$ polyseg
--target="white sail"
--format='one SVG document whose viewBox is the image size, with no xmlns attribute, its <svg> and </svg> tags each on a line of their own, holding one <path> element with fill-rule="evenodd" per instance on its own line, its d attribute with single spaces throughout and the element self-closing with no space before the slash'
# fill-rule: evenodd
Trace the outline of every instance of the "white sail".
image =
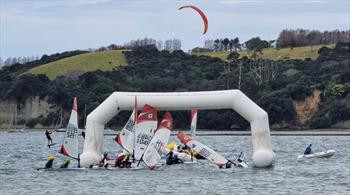
<svg viewBox="0 0 350 195">
<path fill-rule="evenodd" d="M 117 141 L 120 146 L 127 151 L 131 153 L 133 152 L 134 148 L 134 135 L 135 117 L 136 113 L 135 109 L 134 109 L 126 124 L 121 131 L 117 136 Z"/>
<path fill-rule="evenodd" d="M 149 105 L 147 105 L 146 103 L 137 119 L 137 123 L 134 130 L 135 135 L 134 146 L 134 157 L 136 160 L 140 160 L 153 135 L 154 131 L 157 127 L 157 122 L 158 124 L 157 117 L 157 110 L 153 107 Z"/>
<path fill-rule="evenodd" d="M 197 109 L 192 109 L 191 112 L 191 125 L 190 123 L 191 134 L 192 138 L 194 138 L 196 134 L 197 118 L 198 113 Z"/>
<path fill-rule="evenodd" d="M 192 150 L 196 152 L 211 162 L 219 166 L 219 167 L 223 167 L 228 161 L 228 160 L 210 148 L 206 146 L 198 141 L 194 140 L 189 136 L 187 136 L 184 132 L 180 131 L 178 133 L 178 138 Z"/>
<path fill-rule="evenodd" d="M 79 158 L 78 147 L 78 114 L 77 99 L 78 98 L 74 97 L 73 106 L 68 125 L 67 124 L 66 132 L 63 143 L 61 147 L 61 153 L 65 155 L 66 156 L 77 159 Z"/>
<path fill-rule="evenodd" d="M 146 149 L 142 158 L 142 159 L 145 163 L 149 169 L 154 169 L 159 162 L 162 154 L 170 137 L 171 131 L 173 124 L 173 119 L 170 113 L 166 112 L 164 115 L 163 119 L 160 124 L 158 128 L 155 132 L 149 144 Z"/>
</svg>

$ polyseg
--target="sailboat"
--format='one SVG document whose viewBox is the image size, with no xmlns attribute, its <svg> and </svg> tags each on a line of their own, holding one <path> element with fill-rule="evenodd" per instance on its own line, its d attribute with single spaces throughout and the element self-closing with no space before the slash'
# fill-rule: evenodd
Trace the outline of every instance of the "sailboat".
<svg viewBox="0 0 350 195">
<path fill-rule="evenodd" d="M 219 154 L 215 152 L 215 151 L 196 140 L 194 140 L 189 136 L 186 135 L 183 131 L 179 131 L 177 136 L 180 140 L 183 143 L 192 150 L 198 153 L 205 158 L 211 162 L 217 165 L 221 168 L 228 163 L 228 160 Z"/>
<path fill-rule="evenodd" d="M 150 170 L 154 169 L 159 163 L 160 162 L 161 156 L 164 152 L 163 153 L 164 148 L 168 142 L 171 132 L 173 125 L 173 119 L 170 113 L 166 112 L 163 117 L 163 119 L 160 124 L 152 138 L 143 155 L 142 159 L 143 161 Z"/>
<path fill-rule="evenodd" d="M 66 130 L 65 134 L 61 148 L 59 152 L 65 156 L 76 160 L 78 161 L 78 167 L 60 168 L 53 168 L 49 169 L 39 168 L 36 170 L 52 170 L 54 171 L 59 170 L 57 171 L 64 170 L 78 170 L 83 169 L 85 168 L 80 168 L 79 150 L 78 150 L 79 143 L 78 136 L 79 138 L 78 118 L 78 114 L 77 97 L 73 97 L 73 106 L 68 124 L 66 128 Z"/>
<path fill-rule="evenodd" d="M 196 109 L 192 109 L 191 112 L 191 123 L 190 128 L 191 132 L 191 136 L 193 139 L 196 135 L 197 120 L 198 116 L 198 110 Z"/>
<path fill-rule="evenodd" d="M 73 107 L 68 124 L 66 128 L 66 132 L 65 135 L 61 148 L 60 152 L 64 155 L 71 158 L 78 160 L 79 159 L 78 144 L 78 139 L 79 133 L 78 135 L 79 130 L 78 125 L 78 114 L 77 99 L 75 96 L 73 102 Z"/>
<path fill-rule="evenodd" d="M 134 131 L 134 156 L 135 160 L 141 160 L 144 153 L 147 147 L 151 140 L 155 130 L 156 130 L 158 122 L 157 115 L 157 109 L 147 104 L 145 104 L 139 116 L 138 116 Z"/>
<path fill-rule="evenodd" d="M 137 114 L 137 97 L 135 97 L 135 102 L 133 111 L 126 124 L 120 132 L 120 133 L 117 134 L 116 140 L 119 145 L 125 150 L 128 152 L 133 153 L 134 151 L 134 130 L 138 115 Z"/>
</svg>

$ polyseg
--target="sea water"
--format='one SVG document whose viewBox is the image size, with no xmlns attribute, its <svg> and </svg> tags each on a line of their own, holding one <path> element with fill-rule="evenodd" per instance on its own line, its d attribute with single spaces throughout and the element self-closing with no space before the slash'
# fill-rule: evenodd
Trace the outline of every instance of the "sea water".
<svg viewBox="0 0 350 195">
<path fill-rule="evenodd" d="M 56 155 L 54 167 L 58 167 L 64 158 L 58 154 L 64 133 L 53 133 L 52 138 L 57 144 L 49 149 L 46 145 L 47 141 L 43 132 L 30 132 L 28 133 L 0 133 L 0 194 L 92 194 L 195 194 L 199 195 L 206 194 L 350 194 L 350 136 L 272 136 L 273 148 L 276 154 L 276 160 L 272 168 L 252 168 L 252 144 L 250 136 L 198 136 L 197 139 L 230 159 L 234 159 L 239 152 L 244 151 L 247 155 L 246 161 L 250 166 L 246 168 L 221 169 L 205 160 L 201 160 L 195 164 L 179 164 L 171 166 L 163 166 L 151 171 L 146 169 L 142 170 L 91 170 L 69 171 L 37 171 L 36 167 L 43 167 L 51 153 Z M 297 161 L 297 155 L 302 154 L 306 146 L 312 142 L 314 152 L 323 150 L 327 148 L 336 150 L 336 154 L 330 158 L 317 158 Z M 113 141 L 111 136 L 104 136 L 104 150 L 113 156 L 121 151 L 120 147 Z M 175 140 L 176 136 L 170 139 Z M 72 166 L 77 165 L 72 162 Z"/>
</svg>

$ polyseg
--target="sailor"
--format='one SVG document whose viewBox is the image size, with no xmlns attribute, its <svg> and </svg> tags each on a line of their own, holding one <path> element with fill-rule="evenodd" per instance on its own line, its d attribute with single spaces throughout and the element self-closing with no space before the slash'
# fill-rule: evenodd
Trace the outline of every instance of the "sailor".
<svg viewBox="0 0 350 195">
<path fill-rule="evenodd" d="M 123 153 L 119 154 L 118 154 L 115 160 L 115 167 L 123 168 L 124 166 L 124 164 L 122 164 L 123 159 L 125 158 L 125 154 Z"/>
<path fill-rule="evenodd" d="M 131 166 L 131 162 L 129 161 L 131 156 L 132 156 L 132 153 L 128 152 L 125 154 L 126 157 L 123 162 L 125 168 L 130 168 Z"/>
<path fill-rule="evenodd" d="M 107 168 L 109 164 L 104 161 L 109 160 L 111 160 L 111 158 L 109 157 L 107 152 L 106 151 L 103 155 L 103 157 L 99 162 L 99 167 L 103 167 Z"/>
<path fill-rule="evenodd" d="M 45 132 L 46 138 L 47 136 L 48 144 L 47 144 L 49 148 L 52 143 L 52 140 L 50 134 L 53 132 L 49 132 L 47 129 Z"/>
<path fill-rule="evenodd" d="M 225 165 L 225 168 L 231 168 L 231 165 L 235 163 L 229 160 L 228 161 Z M 220 168 L 222 168 L 221 166 Z"/>
<path fill-rule="evenodd" d="M 173 155 L 173 151 L 170 151 L 166 156 L 166 164 L 168 165 L 172 165 L 174 161 Z"/>
<path fill-rule="evenodd" d="M 175 153 L 173 156 L 173 164 L 177 164 L 182 163 L 184 162 L 180 159 L 178 157 Z"/>
<path fill-rule="evenodd" d="M 60 168 L 68 168 L 69 164 L 70 164 L 70 160 L 67 158 L 65 158 L 62 165 L 61 164 Z"/>
<path fill-rule="evenodd" d="M 311 149 L 312 145 L 313 144 L 309 144 L 309 146 L 305 149 L 304 154 L 305 155 L 313 154 L 312 153 L 312 147 Z"/>
<path fill-rule="evenodd" d="M 45 169 L 49 169 L 52 168 L 53 164 L 53 162 L 55 158 L 53 155 L 50 155 L 49 159 L 45 166 Z"/>
</svg>

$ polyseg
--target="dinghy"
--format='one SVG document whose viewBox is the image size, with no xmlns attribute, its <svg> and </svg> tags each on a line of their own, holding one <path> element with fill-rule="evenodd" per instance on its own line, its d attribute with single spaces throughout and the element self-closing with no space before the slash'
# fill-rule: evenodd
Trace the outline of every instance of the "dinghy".
<svg viewBox="0 0 350 195">
<path fill-rule="evenodd" d="M 78 135 L 79 137 L 78 130 L 78 112 L 77 99 L 78 98 L 74 97 L 73 104 L 73 108 L 71 112 L 70 118 L 67 126 L 65 136 L 62 144 L 61 147 L 60 153 L 61 153 L 66 156 L 77 160 L 79 159 L 78 144 Z"/>
<path fill-rule="evenodd" d="M 333 156 L 335 154 L 335 150 L 327 150 L 325 151 L 319 152 L 306 155 L 305 154 L 301 155 L 298 155 L 298 159 L 309 158 L 325 158 Z"/>
<path fill-rule="evenodd" d="M 149 169 L 153 169 L 159 164 L 164 148 L 168 142 L 169 138 L 170 138 L 171 130 L 173 126 L 173 119 L 170 113 L 166 112 L 163 117 L 163 119 L 160 124 L 152 138 L 143 155 L 142 159 Z"/>
<path fill-rule="evenodd" d="M 134 151 L 134 131 L 135 125 L 137 121 L 138 114 L 137 113 L 137 97 L 135 97 L 135 100 L 134 109 L 126 124 L 123 128 L 120 133 L 117 134 L 117 142 L 122 148 L 128 152 L 133 153 Z"/>
<path fill-rule="evenodd" d="M 210 148 L 208 147 L 196 140 L 194 140 L 189 136 L 187 136 L 184 132 L 180 131 L 179 131 L 177 136 L 181 141 L 183 143 L 192 150 L 198 153 L 205 158 L 210 161 L 210 162 L 215 164 L 221 168 L 223 168 L 228 162 L 228 160 Z"/>
<path fill-rule="evenodd" d="M 135 133 L 134 146 L 134 156 L 135 160 L 141 160 L 142 156 L 151 140 L 158 123 L 157 116 L 157 110 L 153 107 L 147 104 L 146 103 L 137 119 L 137 124 L 136 122 L 134 133 Z"/>
</svg>

